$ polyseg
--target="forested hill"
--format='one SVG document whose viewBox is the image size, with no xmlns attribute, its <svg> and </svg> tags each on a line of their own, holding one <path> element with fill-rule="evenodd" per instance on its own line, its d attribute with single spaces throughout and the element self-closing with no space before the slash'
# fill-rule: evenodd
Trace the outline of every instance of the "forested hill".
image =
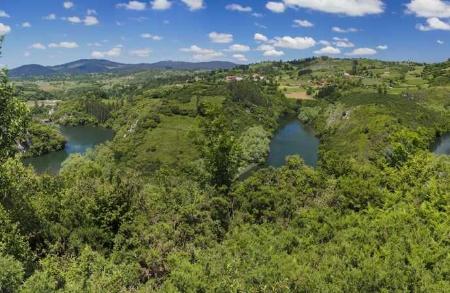
<svg viewBox="0 0 450 293">
<path fill-rule="evenodd" d="M 60 65 L 52 66 L 45 66 L 34 64 L 21 66 L 10 70 L 9 75 L 14 78 L 21 77 L 46 76 L 72 74 L 108 73 L 109 72 L 119 73 L 128 72 L 133 72 L 156 69 L 163 70 L 204 70 L 231 69 L 237 65 L 233 63 L 224 61 L 194 62 L 168 61 L 162 61 L 155 63 L 127 64 L 119 63 L 106 60 L 92 59 L 84 59 Z"/>
</svg>

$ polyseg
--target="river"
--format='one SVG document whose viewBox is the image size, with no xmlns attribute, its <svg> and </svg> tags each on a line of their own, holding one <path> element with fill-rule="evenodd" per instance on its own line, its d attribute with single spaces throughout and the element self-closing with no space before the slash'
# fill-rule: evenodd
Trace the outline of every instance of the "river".
<svg viewBox="0 0 450 293">
<path fill-rule="evenodd" d="M 114 134 L 112 130 L 100 127 L 82 126 L 71 127 L 65 126 L 60 127 L 61 134 L 65 137 L 67 142 L 64 150 L 59 151 L 46 154 L 42 156 L 25 159 L 24 163 L 33 166 L 37 173 L 44 173 L 57 174 L 61 168 L 62 163 L 67 159 L 70 154 L 78 153 L 83 154 L 89 149 L 99 144 L 112 139 Z"/>
<path fill-rule="evenodd" d="M 293 119 L 282 122 L 279 129 L 275 134 L 271 142 L 269 156 L 267 161 L 267 165 L 275 167 L 282 167 L 285 163 L 285 157 L 291 155 L 297 155 L 301 156 L 307 165 L 314 167 L 316 166 L 318 159 L 318 150 L 320 141 L 314 134 L 311 128 L 303 124 L 297 119 Z"/>
<path fill-rule="evenodd" d="M 450 133 L 448 133 L 438 138 L 435 144 L 435 146 L 433 150 L 434 153 L 439 154 L 450 155 Z"/>
</svg>

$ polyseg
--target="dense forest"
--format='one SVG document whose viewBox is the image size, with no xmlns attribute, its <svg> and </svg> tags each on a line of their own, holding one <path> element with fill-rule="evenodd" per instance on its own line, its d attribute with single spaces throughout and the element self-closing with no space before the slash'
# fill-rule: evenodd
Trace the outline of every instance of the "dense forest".
<svg viewBox="0 0 450 293">
<path fill-rule="evenodd" d="M 436 138 L 450 131 L 450 82 L 446 76 L 450 63 L 422 64 L 358 59 L 310 58 L 288 62 L 268 62 L 209 72 L 189 73 L 140 73 L 129 76 L 91 76 L 91 82 L 81 76 L 68 83 L 58 80 L 9 82 L 6 71 L 1 73 L 0 90 L 0 292 L 410 292 L 449 292 L 450 285 L 450 157 L 430 152 Z M 22 163 L 23 153 L 16 145 L 35 132 L 41 139 L 35 147 L 58 139 L 52 126 L 37 126 L 44 118 L 54 124 L 71 125 L 101 125 L 115 130 L 115 138 L 83 155 L 74 155 L 64 162 L 58 175 L 39 174 Z M 289 156 L 281 169 L 264 166 L 271 137 L 284 116 L 296 117 L 313 128 L 320 141 L 319 162 L 316 168 L 307 166 L 300 156 Z M 27 108 L 24 101 L 52 99 L 62 92 L 72 94 L 52 107 L 43 106 Z M 39 95 L 23 94 L 23 85 L 30 84 Z M 240 176 L 253 165 L 262 166 L 244 178 Z M 243 79 L 227 81 L 230 76 Z"/>
</svg>

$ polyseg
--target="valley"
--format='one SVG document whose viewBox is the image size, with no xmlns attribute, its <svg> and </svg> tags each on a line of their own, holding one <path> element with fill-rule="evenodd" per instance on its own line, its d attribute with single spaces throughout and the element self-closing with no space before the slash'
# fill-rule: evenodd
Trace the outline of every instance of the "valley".
<svg viewBox="0 0 450 293">
<path fill-rule="evenodd" d="M 449 286 L 446 271 L 448 260 L 447 246 L 450 169 L 446 135 L 450 130 L 450 81 L 441 79 L 443 68 L 450 68 L 449 62 L 434 64 L 320 57 L 284 62 L 267 62 L 210 71 L 174 70 L 86 74 L 61 77 L 40 77 L 13 79 L 19 99 L 29 105 L 28 123 L 46 133 L 28 131 L 23 138 L 31 145 L 53 145 L 56 130 L 67 142 L 65 150 L 42 149 L 40 157 L 23 150 L 15 157 L 3 158 L 0 175 L 1 188 L 8 196 L 2 199 L 1 217 L 6 224 L 7 251 L 12 263 L 24 269 L 21 291 L 28 292 L 43 287 L 53 289 L 79 288 L 81 279 L 90 290 L 120 292 L 147 291 L 225 291 L 232 286 L 238 291 L 283 291 L 288 288 L 293 291 L 391 291 L 408 287 L 418 291 L 432 291 L 439 286 Z"/>
</svg>

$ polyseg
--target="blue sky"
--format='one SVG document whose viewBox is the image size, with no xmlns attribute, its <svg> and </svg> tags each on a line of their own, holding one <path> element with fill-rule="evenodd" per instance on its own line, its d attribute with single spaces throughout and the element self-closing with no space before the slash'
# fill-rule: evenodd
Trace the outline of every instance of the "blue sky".
<svg viewBox="0 0 450 293">
<path fill-rule="evenodd" d="M 0 35 L 6 36 L 0 63 L 12 68 L 20 65 L 34 63 L 46 65 L 55 65 L 83 58 L 102 58 L 126 63 L 154 62 L 162 60 L 204 61 L 213 60 L 227 60 L 242 63 L 272 60 L 302 58 L 315 55 L 368 57 L 386 60 L 411 60 L 429 62 L 441 61 L 450 58 L 450 2 L 439 0 L 277 0 L 270 1 L 256 0 L 164 0 L 142 1 L 90 0 L 0 0 Z"/>
</svg>

